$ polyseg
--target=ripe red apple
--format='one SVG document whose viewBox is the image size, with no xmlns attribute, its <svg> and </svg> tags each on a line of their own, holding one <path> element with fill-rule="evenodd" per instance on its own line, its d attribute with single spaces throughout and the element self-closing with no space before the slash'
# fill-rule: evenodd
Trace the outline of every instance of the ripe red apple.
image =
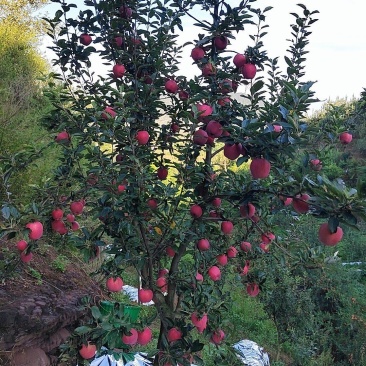
<svg viewBox="0 0 366 366">
<path fill-rule="evenodd" d="M 113 40 L 115 45 L 120 48 L 121 47 L 122 47 L 124 42 L 122 37 L 120 36 L 115 36 Z"/>
<path fill-rule="evenodd" d="M 283 129 L 281 125 L 274 124 L 272 125 L 273 129 L 273 132 L 278 133 L 280 133 L 282 130 Z"/>
<path fill-rule="evenodd" d="M 249 296 L 254 297 L 255 297 L 259 294 L 260 290 L 258 284 L 254 283 L 248 283 L 246 289 L 247 292 Z"/>
<path fill-rule="evenodd" d="M 135 137 L 138 142 L 139 145 L 146 145 L 149 140 L 150 136 L 148 132 L 143 130 L 137 132 Z"/>
<path fill-rule="evenodd" d="M 122 290 L 123 286 L 123 282 L 122 278 L 118 277 L 112 278 L 114 277 L 111 277 L 107 279 L 106 284 L 107 289 L 111 292 L 119 292 Z"/>
<path fill-rule="evenodd" d="M 220 207 L 221 205 L 221 199 L 218 197 L 214 197 L 216 198 L 212 199 L 211 204 L 215 207 Z"/>
<path fill-rule="evenodd" d="M 227 265 L 228 261 L 228 256 L 225 254 L 221 254 L 216 257 L 216 258 L 219 265 L 223 266 Z"/>
<path fill-rule="evenodd" d="M 54 220 L 56 221 L 52 221 L 51 224 L 52 230 L 60 234 L 61 235 L 65 235 L 68 231 L 68 230 L 64 222 L 60 220 Z"/>
<path fill-rule="evenodd" d="M 169 270 L 167 268 L 164 268 L 160 269 L 158 273 L 158 277 L 163 277 L 167 275 L 168 273 L 169 275 Z"/>
<path fill-rule="evenodd" d="M 348 144 L 352 141 L 353 135 L 347 132 L 343 132 L 339 135 L 339 139 L 342 144 Z"/>
<path fill-rule="evenodd" d="M 191 320 L 193 324 L 197 329 L 198 332 L 201 333 L 205 330 L 207 326 L 208 318 L 207 314 L 205 312 L 200 318 L 197 313 L 198 312 L 195 312 L 191 314 Z"/>
<path fill-rule="evenodd" d="M 224 148 L 224 156 L 229 159 L 232 160 L 236 160 L 243 151 L 243 148 L 241 144 L 240 143 L 228 144 L 230 143 L 225 143 Z"/>
<path fill-rule="evenodd" d="M 256 210 L 255 206 L 251 203 L 246 203 L 248 204 L 241 205 L 239 209 L 240 211 L 241 216 L 246 218 L 250 218 L 254 216 L 256 211 Z"/>
<path fill-rule="evenodd" d="M 270 172 L 271 166 L 270 162 L 263 158 L 253 158 L 250 164 L 250 171 L 254 179 L 260 179 L 268 177 Z"/>
<path fill-rule="evenodd" d="M 218 99 L 217 103 L 221 106 L 225 106 L 230 105 L 231 101 L 231 99 L 229 97 L 226 97 Z"/>
<path fill-rule="evenodd" d="M 54 209 L 51 214 L 53 219 L 56 220 L 61 220 L 63 218 L 63 214 L 64 214 L 63 210 L 59 208 L 55 209 Z"/>
<path fill-rule="evenodd" d="M 208 274 L 210 278 L 214 281 L 217 281 L 221 279 L 221 273 L 220 269 L 216 266 L 211 266 L 208 270 Z"/>
<path fill-rule="evenodd" d="M 115 66 L 114 64 L 112 71 L 115 77 L 118 78 L 122 78 L 126 71 L 126 69 L 124 65 L 120 64 L 116 64 Z"/>
<path fill-rule="evenodd" d="M 119 13 L 122 18 L 127 19 L 131 18 L 132 16 L 132 9 L 125 5 L 122 5 L 119 9 Z"/>
<path fill-rule="evenodd" d="M 255 65 L 250 63 L 247 63 L 243 65 L 241 69 L 242 74 L 245 79 L 252 79 L 255 77 L 257 70 L 257 69 Z"/>
<path fill-rule="evenodd" d="M 309 208 L 309 204 L 307 202 L 310 198 L 311 197 L 307 194 L 298 194 L 293 200 L 292 204 L 295 211 L 298 213 L 302 214 L 308 212 Z"/>
<path fill-rule="evenodd" d="M 178 123 L 177 122 L 173 122 L 170 127 L 171 132 L 174 134 L 178 133 L 180 131 L 180 127 Z"/>
<path fill-rule="evenodd" d="M 246 260 L 245 265 L 241 271 L 240 275 L 246 276 L 248 274 L 250 267 L 250 261 L 248 260 Z"/>
<path fill-rule="evenodd" d="M 195 204 L 196 205 L 192 205 L 190 209 L 190 213 L 193 218 L 197 218 L 201 217 L 203 213 L 202 209 L 199 205 Z"/>
<path fill-rule="evenodd" d="M 211 342 L 217 345 L 218 345 L 222 342 L 225 337 L 225 334 L 223 330 L 219 329 L 212 334 L 212 335 L 210 339 Z"/>
<path fill-rule="evenodd" d="M 136 344 L 138 340 L 138 333 L 136 329 L 132 328 L 129 330 L 129 334 L 124 334 L 122 337 L 122 342 L 127 345 L 131 345 L 132 346 Z"/>
<path fill-rule="evenodd" d="M 183 90 L 179 90 L 178 93 L 178 97 L 179 95 L 180 100 L 188 100 L 189 98 L 189 94 L 188 92 Z"/>
<path fill-rule="evenodd" d="M 81 215 L 83 211 L 84 207 L 84 203 L 80 200 L 79 201 L 75 201 L 70 204 L 70 209 L 73 215 L 74 214 L 76 216 Z"/>
<path fill-rule="evenodd" d="M 75 221 L 71 223 L 71 229 L 72 231 L 76 231 L 80 229 L 80 224 L 76 221 Z"/>
<path fill-rule="evenodd" d="M 80 35 L 79 39 L 80 43 L 86 46 L 88 46 L 92 41 L 92 37 L 88 34 L 84 33 Z"/>
<path fill-rule="evenodd" d="M 198 61 L 205 57 L 205 51 L 200 47 L 194 47 L 191 52 L 191 56 L 194 61 Z"/>
<path fill-rule="evenodd" d="M 172 247 L 168 246 L 166 249 L 166 253 L 169 257 L 173 258 L 174 257 L 176 253 L 174 249 Z"/>
<path fill-rule="evenodd" d="M 41 222 L 37 221 L 33 222 L 27 223 L 25 227 L 29 229 L 30 229 L 30 231 L 28 235 L 31 240 L 37 240 L 41 238 L 43 234 L 43 225 Z"/>
<path fill-rule="evenodd" d="M 115 118 L 117 114 L 113 108 L 109 106 L 107 106 L 104 110 L 104 112 L 102 112 L 101 117 L 102 118 L 105 120 L 107 120 L 111 118 Z"/>
<path fill-rule="evenodd" d="M 33 256 L 33 253 L 31 252 L 30 251 L 27 255 L 25 252 L 21 252 L 23 253 L 20 253 L 20 258 L 23 263 L 28 263 L 32 260 Z"/>
<path fill-rule="evenodd" d="M 164 293 L 168 291 L 168 282 L 166 278 L 164 277 L 159 277 L 156 282 L 156 284 L 160 291 Z"/>
<path fill-rule="evenodd" d="M 259 245 L 260 249 L 265 253 L 269 253 L 270 249 L 270 243 L 262 242 Z"/>
<path fill-rule="evenodd" d="M 240 248 L 245 252 L 247 253 L 248 252 L 252 249 L 251 243 L 244 241 L 243 240 L 240 244 Z"/>
<path fill-rule="evenodd" d="M 209 217 L 213 217 L 215 218 L 219 217 L 219 215 L 217 211 L 215 210 L 210 210 L 209 213 Z"/>
<path fill-rule="evenodd" d="M 227 257 L 230 258 L 235 258 L 238 252 L 236 248 L 233 246 L 232 246 L 228 248 L 227 253 Z"/>
<path fill-rule="evenodd" d="M 95 345 L 91 344 L 88 341 L 87 345 L 83 344 L 82 345 L 80 350 L 79 351 L 80 356 L 84 359 L 90 359 L 95 356 L 97 350 Z"/>
<path fill-rule="evenodd" d="M 144 303 L 148 303 L 153 300 L 153 295 L 154 295 L 152 290 L 150 289 L 143 289 L 143 288 L 138 290 L 138 296 L 139 302 Z"/>
<path fill-rule="evenodd" d="M 149 198 L 151 199 L 148 199 L 147 204 L 151 209 L 155 210 L 157 208 L 158 204 L 157 200 L 153 198 Z"/>
<path fill-rule="evenodd" d="M 198 250 L 202 251 L 206 251 L 210 249 L 210 244 L 208 240 L 206 239 L 200 239 L 199 241 L 198 239 L 197 246 Z"/>
<path fill-rule="evenodd" d="M 324 245 L 329 246 L 333 246 L 340 242 L 343 236 L 343 232 L 342 228 L 338 226 L 336 231 L 333 233 L 330 231 L 328 223 L 324 223 L 320 225 L 320 226 L 318 234 L 319 239 Z"/>
<path fill-rule="evenodd" d="M 68 132 L 67 131 L 63 131 L 59 133 L 58 133 L 56 137 L 55 136 L 55 141 L 59 143 L 63 143 L 71 141 L 70 140 L 70 136 Z"/>
<path fill-rule="evenodd" d="M 121 184 L 117 186 L 117 192 L 120 193 L 124 192 L 126 189 L 127 188 L 126 185 L 122 184 Z"/>
<path fill-rule="evenodd" d="M 245 63 L 246 65 L 247 60 L 245 55 L 243 54 L 239 54 L 239 53 L 234 56 L 233 61 L 234 65 L 238 68 L 240 68 L 244 66 Z"/>
<path fill-rule="evenodd" d="M 69 214 L 66 216 L 66 220 L 71 223 L 75 221 L 75 216 L 73 214 Z"/>
<path fill-rule="evenodd" d="M 202 75 L 206 77 L 216 75 L 216 68 L 213 64 L 209 62 L 210 63 L 205 64 L 202 69 Z"/>
<path fill-rule="evenodd" d="M 201 146 L 205 145 L 208 139 L 208 135 L 207 132 L 201 129 L 197 130 L 196 130 L 193 135 L 193 143 Z"/>
<path fill-rule="evenodd" d="M 172 93 L 174 94 L 178 92 L 179 87 L 176 81 L 172 79 L 170 79 L 166 81 L 165 85 L 165 89 L 168 93 Z"/>
<path fill-rule="evenodd" d="M 197 282 L 198 280 L 199 282 L 203 281 L 203 275 L 201 273 L 197 272 L 195 277 Z"/>
<path fill-rule="evenodd" d="M 28 244 L 25 240 L 21 240 L 19 241 L 18 241 L 16 245 L 18 250 L 20 251 L 24 251 L 27 248 Z"/>
<path fill-rule="evenodd" d="M 261 238 L 262 242 L 266 243 L 267 244 L 274 240 L 275 240 L 275 236 L 274 234 L 270 232 L 266 232 L 261 234 Z"/>
<path fill-rule="evenodd" d="M 148 344 L 152 339 L 152 331 L 148 326 L 141 331 L 138 331 L 137 345 L 138 344 L 143 346 Z"/>
<path fill-rule="evenodd" d="M 294 200 L 290 197 L 285 197 L 281 195 L 279 197 L 281 201 L 282 201 L 284 206 L 289 206 L 293 201 Z"/>
<path fill-rule="evenodd" d="M 228 44 L 228 38 L 225 36 L 221 35 L 214 38 L 214 44 L 217 50 L 222 50 L 226 49 L 226 48 Z"/>
<path fill-rule="evenodd" d="M 230 221 L 222 221 L 221 226 L 221 231 L 226 235 L 230 235 L 233 230 L 234 226 L 232 222 Z"/>
<path fill-rule="evenodd" d="M 313 170 L 318 171 L 320 171 L 322 168 L 322 162 L 318 159 L 311 159 L 310 162 L 310 166 Z"/>
<path fill-rule="evenodd" d="M 175 327 L 170 329 L 169 329 L 167 333 L 167 338 L 169 342 L 171 342 L 176 341 L 181 339 L 183 334 L 182 331 Z"/>
<path fill-rule="evenodd" d="M 157 175 L 160 180 L 164 180 L 167 179 L 168 173 L 168 169 L 164 166 L 160 166 L 162 167 L 159 167 L 157 171 Z"/>
<path fill-rule="evenodd" d="M 206 117 L 212 114 L 213 110 L 213 109 L 210 105 L 204 104 L 197 104 L 196 107 L 199 113 L 199 117 Z"/>
<path fill-rule="evenodd" d="M 213 120 L 209 121 L 206 127 L 206 131 L 209 136 L 212 137 L 216 138 L 221 136 L 223 131 L 222 125 L 218 122 L 218 121 Z"/>
</svg>

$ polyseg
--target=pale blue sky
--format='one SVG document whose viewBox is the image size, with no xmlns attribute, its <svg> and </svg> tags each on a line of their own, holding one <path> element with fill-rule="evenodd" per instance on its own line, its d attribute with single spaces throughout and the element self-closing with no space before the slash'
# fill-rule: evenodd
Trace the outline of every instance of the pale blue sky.
<svg viewBox="0 0 366 366">
<path fill-rule="evenodd" d="M 317 97 L 322 100 L 341 98 L 354 96 L 359 97 L 362 88 L 366 86 L 366 27 L 364 19 L 366 12 L 366 0 L 305 0 L 301 2 L 311 10 L 319 10 L 321 14 L 317 14 L 319 21 L 312 26 L 312 33 L 308 50 L 306 72 L 306 79 L 317 82 L 314 88 Z M 267 22 L 270 26 L 269 33 L 264 39 L 265 45 L 270 57 L 283 56 L 289 43 L 285 40 L 290 36 L 290 23 L 293 19 L 289 12 L 298 12 L 300 8 L 296 5 L 299 1 L 289 0 L 259 0 L 253 4 L 257 7 L 263 8 L 267 6 L 273 6 L 272 10 L 267 13 Z M 231 44 L 230 49 L 241 52 L 251 42 L 246 32 L 237 36 L 237 40 Z M 184 54 L 183 63 L 185 68 L 190 76 L 197 72 L 195 67 L 188 67 L 192 62 L 189 56 L 192 47 L 188 46 Z M 179 42 L 185 42 L 197 38 L 191 26 L 187 26 Z M 50 15 L 54 13 L 56 3 L 48 7 Z M 320 108 L 320 103 L 315 105 L 312 109 Z M 238 1 L 230 0 L 232 5 Z M 80 0 L 73 2 L 84 3 Z"/>
</svg>

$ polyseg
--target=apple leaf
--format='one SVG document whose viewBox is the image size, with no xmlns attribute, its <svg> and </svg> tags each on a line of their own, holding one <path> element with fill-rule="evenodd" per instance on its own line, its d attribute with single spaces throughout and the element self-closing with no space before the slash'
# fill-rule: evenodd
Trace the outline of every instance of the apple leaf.
<svg viewBox="0 0 366 366">
<path fill-rule="evenodd" d="M 81 327 L 77 327 L 74 331 L 77 335 L 83 335 L 89 333 L 91 330 L 91 328 L 86 326 L 79 326 Z"/>
<path fill-rule="evenodd" d="M 328 226 L 331 233 L 335 233 L 336 232 L 339 225 L 339 221 L 337 217 L 330 217 L 328 221 Z"/>
</svg>

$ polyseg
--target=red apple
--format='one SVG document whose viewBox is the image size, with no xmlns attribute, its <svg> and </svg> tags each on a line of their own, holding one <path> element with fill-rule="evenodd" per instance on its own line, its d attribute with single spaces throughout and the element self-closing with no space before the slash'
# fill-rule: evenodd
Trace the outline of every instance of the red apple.
<svg viewBox="0 0 366 366">
<path fill-rule="evenodd" d="M 225 254 L 221 254 L 216 257 L 216 258 L 219 265 L 223 266 L 227 265 L 228 261 L 228 256 Z"/>
<path fill-rule="evenodd" d="M 107 289 L 111 292 L 119 292 L 122 290 L 123 286 L 123 282 L 122 278 L 118 277 L 115 278 L 111 277 L 107 279 L 106 284 Z"/>
<path fill-rule="evenodd" d="M 122 18 L 127 19 L 132 17 L 132 9 L 125 5 L 122 5 L 119 9 L 119 13 Z"/>
<path fill-rule="evenodd" d="M 182 331 L 175 327 L 170 329 L 169 329 L 167 333 L 167 338 L 169 342 L 171 342 L 176 341 L 181 339 L 183 334 Z"/>
<path fill-rule="evenodd" d="M 243 151 L 243 148 L 241 144 L 239 143 L 229 144 L 231 143 L 225 143 L 224 148 L 224 156 L 229 159 L 232 160 L 236 160 Z"/>
<path fill-rule="evenodd" d="M 289 206 L 293 201 L 294 200 L 290 197 L 285 197 L 281 195 L 279 197 L 281 201 L 282 201 L 284 206 Z"/>
<path fill-rule="evenodd" d="M 29 229 L 30 229 L 30 231 L 28 235 L 31 240 L 37 240 L 41 238 L 43 234 L 43 225 L 41 222 L 38 221 L 27 223 L 25 227 Z"/>
<path fill-rule="evenodd" d="M 191 56 L 194 61 L 196 61 L 200 60 L 205 57 L 205 51 L 200 47 L 194 47 L 191 52 Z"/>
<path fill-rule="evenodd" d="M 199 205 L 195 204 L 196 205 L 192 205 L 190 209 L 190 213 L 193 218 L 197 218 L 201 217 L 203 213 L 202 209 Z"/>
<path fill-rule="evenodd" d="M 250 261 L 248 260 L 246 260 L 246 264 L 245 265 L 241 271 L 240 275 L 246 276 L 248 274 L 250 267 Z"/>
<path fill-rule="evenodd" d="M 167 179 L 168 173 L 168 169 L 164 166 L 160 166 L 162 167 L 159 167 L 157 171 L 157 175 L 160 180 L 164 180 Z"/>
<path fill-rule="evenodd" d="M 169 257 L 173 258 L 174 257 L 176 253 L 172 247 L 168 246 L 166 249 L 166 253 Z"/>
<path fill-rule="evenodd" d="M 138 290 L 138 296 L 139 302 L 144 303 L 148 303 L 153 300 L 153 295 L 154 295 L 152 290 L 150 289 L 143 289 L 143 288 Z"/>
<path fill-rule="evenodd" d="M 137 342 L 138 344 L 144 346 L 148 344 L 152 339 L 152 331 L 148 326 L 141 331 L 138 331 L 138 335 Z"/>
<path fill-rule="evenodd" d="M 282 130 L 283 129 L 281 125 L 274 124 L 273 126 L 272 124 L 273 130 L 273 132 L 278 133 L 280 133 Z"/>
<path fill-rule="evenodd" d="M 170 127 L 171 132 L 174 134 L 178 133 L 180 131 L 180 127 L 178 123 L 174 122 L 173 122 Z"/>
<path fill-rule="evenodd" d="M 262 242 L 259 245 L 260 249 L 265 253 L 269 253 L 270 249 L 270 243 Z"/>
<path fill-rule="evenodd" d="M 222 342 L 225 337 L 225 332 L 224 334 L 223 330 L 219 329 L 220 330 L 216 330 L 212 335 L 210 339 L 211 342 L 217 345 L 218 345 Z"/>
<path fill-rule="evenodd" d="M 213 64 L 209 62 L 210 63 L 205 64 L 202 69 L 202 75 L 206 77 L 216 75 L 216 68 Z"/>
<path fill-rule="evenodd" d="M 121 184 L 117 186 L 117 192 L 120 193 L 124 192 L 126 189 L 127 188 L 126 185 L 122 184 Z"/>
<path fill-rule="evenodd" d="M 69 214 L 66 216 L 66 220 L 71 223 L 75 221 L 75 216 L 73 214 Z"/>
<path fill-rule="evenodd" d="M 72 231 L 76 231 L 80 229 L 80 224 L 76 221 L 75 221 L 71 223 L 71 229 Z"/>
<path fill-rule="evenodd" d="M 101 117 L 102 118 L 105 120 L 107 120 L 111 118 L 115 118 L 117 114 L 113 108 L 109 106 L 107 106 L 104 110 L 104 112 L 102 112 Z"/>
<path fill-rule="evenodd" d="M 122 37 L 120 36 L 115 36 L 113 40 L 115 45 L 120 48 L 121 47 L 122 47 L 124 42 Z"/>
<path fill-rule="evenodd" d="M 193 143 L 201 146 L 205 145 L 208 139 L 208 135 L 207 132 L 201 129 L 195 131 L 193 135 Z"/>
<path fill-rule="evenodd" d="M 56 221 L 52 221 L 51 224 L 52 230 L 60 234 L 61 235 L 65 235 L 68 231 L 68 230 L 64 222 L 60 220 L 54 220 Z"/>
<path fill-rule="evenodd" d="M 176 81 L 171 79 L 169 79 L 165 84 L 165 89 L 168 93 L 172 93 L 174 94 L 178 92 L 179 87 Z"/>
<path fill-rule="evenodd" d="M 307 202 L 310 198 L 311 197 L 307 194 L 298 194 L 293 200 L 292 204 L 295 211 L 298 213 L 302 214 L 308 212 L 309 208 L 309 204 Z"/>
<path fill-rule="evenodd" d="M 240 211 L 241 216 L 246 218 L 250 218 L 254 216 L 256 211 L 256 209 L 254 205 L 250 203 L 242 205 L 241 205 L 239 209 Z"/>
<path fill-rule="evenodd" d="M 138 142 L 139 145 L 146 145 L 149 140 L 150 136 L 148 132 L 143 130 L 137 132 L 135 137 Z"/>
<path fill-rule="evenodd" d="M 270 232 L 266 232 L 261 234 L 261 238 L 262 242 L 266 243 L 267 244 L 274 240 L 275 240 L 275 236 L 274 234 Z"/>
<path fill-rule="evenodd" d="M 352 141 L 353 135 L 347 132 L 343 132 L 339 135 L 339 139 L 342 144 L 348 144 Z"/>
<path fill-rule="evenodd" d="M 19 241 L 18 241 L 16 245 L 18 250 L 20 251 L 24 251 L 27 248 L 28 244 L 25 240 L 21 240 Z"/>
<path fill-rule="evenodd" d="M 210 244 L 208 240 L 206 239 L 201 239 L 197 242 L 197 246 L 198 250 L 202 251 L 206 251 L 210 249 Z"/>
<path fill-rule="evenodd" d="M 229 97 L 226 97 L 218 99 L 217 103 L 221 106 L 225 106 L 230 105 L 231 101 L 231 99 Z"/>
<path fill-rule="evenodd" d="M 222 221 L 221 226 L 221 231 L 226 235 L 230 235 L 233 230 L 234 226 L 232 222 L 230 221 Z"/>
<path fill-rule="evenodd" d="M 239 54 L 239 53 L 235 55 L 233 59 L 233 62 L 236 67 L 240 68 L 244 66 L 245 63 L 246 65 L 247 60 L 245 55 L 243 54 Z"/>
<path fill-rule="evenodd" d="M 329 246 L 333 246 L 340 242 L 343 236 L 343 232 L 342 228 L 338 226 L 335 232 L 333 234 L 330 230 L 328 223 L 324 223 L 320 225 L 320 226 L 318 234 L 319 239 L 324 245 Z"/>
<path fill-rule="evenodd" d="M 255 65 L 250 63 L 247 63 L 243 65 L 241 69 L 242 74 L 245 79 L 252 79 L 255 77 L 257 69 Z"/>
<path fill-rule="evenodd" d="M 130 345 L 132 346 L 136 344 L 138 340 L 138 333 L 136 329 L 132 328 L 129 330 L 129 334 L 124 334 L 122 337 L 122 342 L 126 345 Z"/>
<path fill-rule="evenodd" d="M 247 253 L 247 252 L 251 251 L 252 245 L 251 247 L 251 243 L 244 241 L 243 240 L 240 244 L 240 248 L 245 252 Z"/>
<path fill-rule="evenodd" d="M 197 313 L 198 312 L 195 312 L 191 314 L 191 320 L 193 324 L 197 329 L 198 332 L 201 333 L 205 330 L 207 326 L 208 318 L 207 314 L 205 312 L 200 318 Z"/>
<path fill-rule="evenodd" d="M 268 177 L 270 173 L 271 166 L 270 162 L 263 158 L 253 158 L 250 164 L 250 171 L 254 179 L 260 179 Z"/>
<path fill-rule="evenodd" d="M 88 46 L 92 41 L 92 37 L 88 34 L 84 33 L 80 35 L 79 39 L 80 43 L 86 46 Z"/>
<path fill-rule="evenodd" d="M 54 220 L 61 220 L 63 218 L 63 214 L 64 214 L 63 210 L 59 208 L 53 210 L 51 215 Z"/>
<path fill-rule="evenodd" d="M 70 209 L 73 215 L 74 214 L 76 216 L 81 215 L 83 211 L 84 207 L 84 203 L 80 200 L 79 201 L 75 201 L 70 204 Z"/>
<path fill-rule="evenodd" d="M 124 65 L 120 64 L 115 64 L 117 65 L 114 65 L 112 70 L 115 77 L 118 78 L 122 78 L 126 71 L 126 69 Z"/>
<path fill-rule="evenodd" d="M 188 100 L 189 98 L 189 94 L 188 92 L 183 90 L 179 90 L 178 95 L 181 101 L 182 100 Z"/>
<path fill-rule="evenodd" d="M 34 253 L 30 252 L 27 254 L 24 252 L 23 251 L 20 255 L 20 258 L 23 263 L 28 263 L 32 260 L 33 256 L 33 254 Z"/>
<path fill-rule="evenodd" d="M 203 275 L 201 273 L 197 272 L 195 277 L 196 279 L 196 281 L 202 282 L 203 280 Z"/>
<path fill-rule="evenodd" d="M 228 44 L 228 38 L 226 36 L 222 36 L 222 35 L 214 38 L 214 44 L 217 50 L 222 50 L 226 49 L 226 48 Z"/>
<path fill-rule="evenodd" d="M 219 197 L 215 197 L 217 198 L 212 199 L 211 204 L 215 207 L 220 207 L 221 205 L 221 199 Z"/>
<path fill-rule="evenodd" d="M 213 109 L 210 105 L 204 104 L 197 104 L 196 107 L 198 111 L 199 115 L 199 117 L 206 117 L 211 115 L 213 111 Z"/>
<path fill-rule="evenodd" d="M 169 275 L 169 270 L 167 268 L 164 268 L 160 269 L 158 273 L 158 277 L 163 277 L 167 275 L 168 273 Z"/>
<path fill-rule="evenodd" d="M 168 282 L 166 278 L 164 277 L 159 277 L 156 282 L 156 286 L 158 287 L 160 291 L 164 293 L 168 291 Z"/>
<path fill-rule="evenodd" d="M 216 138 L 221 136 L 223 131 L 222 125 L 218 122 L 218 121 L 213 120 L 209 121 L 206 127 L 206 131 L 209 136 L 212 137 Z"/>
<path fill-rule="evenodd" d="M 79 351 L 80 356 L 84 359 L 90 359 L 94 357 L 96 353 L 97 350 L 95 345 L 91 344 L 88 341 L 87 345 L 83 344 L 82 345 L 81 349 Z"/>
<path fill-rule="evenodd" d="M 217 281 L 221 279 L 221 273 L 220 269 L 216 266 L 211 266 L 208 270 L 208 274 L 210 278 L 214 281 Z"/>
<path fill-rule="evenodd" d="M 249 296 L 254 297 L 255 297 L 259 294 L 260 290 L 258 284 L 254 283 L 248 283 L 246 289 L 247 292 Z"/>
<path fill-rule="evenodd" d="M 228 248 L 227 253 L 227 257 L 230 258 L 235 258 L 238 252 L 236 248 L 233 246 L 232 246 Z"/>
<path fill-rule="evenodd" d="M 55 141 L 59 143 L 63 143 L 71 141 L 70 140 L 70 136 L 68 132 L 67 131 L 63 131 L 59 133 L 58 133 L 56 137 L 55 136 Z"/>
<path fill-rule="evenodd" d="M 148 199 L 147 204 L 151 209 L 155 210 L 157 208 L 158 204 L 157 200 L 153 198 L 149 198 L 151 199 Z"/>
</svg>

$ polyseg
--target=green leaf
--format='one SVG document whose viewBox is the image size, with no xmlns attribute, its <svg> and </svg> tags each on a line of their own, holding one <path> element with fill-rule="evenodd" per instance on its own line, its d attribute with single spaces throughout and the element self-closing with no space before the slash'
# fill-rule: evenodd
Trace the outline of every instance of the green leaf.
<svg viewBox="0 0 366 366">
<path fill-rule="evenodd" d="M 97 306 L 93 306 L 91 309 L 92 315 L 94 318 L 95 319 L 97 320 L 102 316 L 100 311 L 98 307 Z"/>
<path fill-rule="evenodd" d="M 339 225 L 339 221 L 337 217 L 330 217 L 328 221 L 328 226 L 331 233 L 335 233 L 336 232 Z"/>
<path fill-rule="evenodd" d="M 74 331 L 77 335 L 83 335 L 89 333 L 92 329 L 92 328 L 85 326 L 79 326 L 81 327 L 77 327 Z"/>
</svg>

